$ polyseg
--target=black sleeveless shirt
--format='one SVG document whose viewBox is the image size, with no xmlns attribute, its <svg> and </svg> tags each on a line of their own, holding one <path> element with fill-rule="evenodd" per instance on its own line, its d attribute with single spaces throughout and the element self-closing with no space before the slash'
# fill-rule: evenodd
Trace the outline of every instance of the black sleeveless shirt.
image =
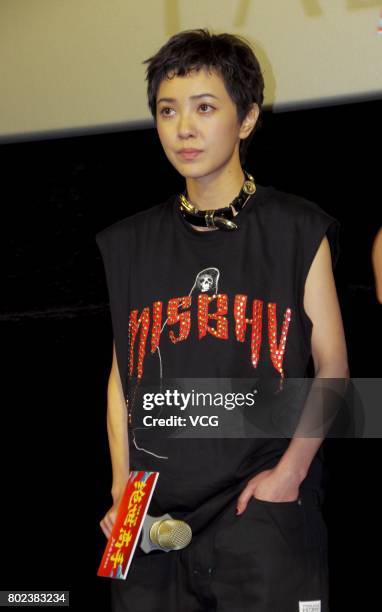
<svg viewBox="0 0 382 612">
<path fill-rule="evenodd" d="M 136 416 L 143 412 L 139 394 L 132 397 L 138 383 L 180 378 L 222 380 L 273 380 L 279 386 L 286 378 L 305 378 L 311 353 L 312 322 L 303 308 L 305 279 L 321 241 L 326 234 L 331 248 L 333 267 L 337 264 L 339 252 L 339 222 L 316 204 L 302 197 L 257 184 L 257 188 L 235 220 L 239 229 L 200 231 L 194 228 L 181 216 L 176 194 L 164 202 L 116 222 L 96 234 L 105 269 L 118 365 L 125 397 Z M 141 428 L 134 429 L 134 418 L 129 430 L 130 469 L 159 471 L 160 475 L 149 512 L 155 516 L 166 512 L 189 521 L 195 530 L 200 528 L 234 496 L 238 496 L 248 480 L 258 472 L 275 466 L 288 446 L 290 438 L 207 437 L 183 438 L 149 434 Z M 323 472 L 322 447 L 314 458 L 302 486 L 321 487 Z"/>
</svg>

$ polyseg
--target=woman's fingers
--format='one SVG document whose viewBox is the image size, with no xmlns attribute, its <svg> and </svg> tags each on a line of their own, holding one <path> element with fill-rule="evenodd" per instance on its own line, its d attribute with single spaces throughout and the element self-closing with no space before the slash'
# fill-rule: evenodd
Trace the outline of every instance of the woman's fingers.
<svg viewBox="0 0 382 612">
<path fill-rule="evenodd" d="M 99 523 L 103 532 L 108 539 L 111 534 L 116 518 L 119 505 L 120 499 L 117 499 L 112 506 L 107 512 L 103 518 Z"/>
<path fill-rule="evenodd" d="M 114 524 L 115 519 L 114 515 L 115 514 L 110 511 L 109 510 L 100 522 L 100 525 L 106 537 L 109 538 Z"/>
</svg>

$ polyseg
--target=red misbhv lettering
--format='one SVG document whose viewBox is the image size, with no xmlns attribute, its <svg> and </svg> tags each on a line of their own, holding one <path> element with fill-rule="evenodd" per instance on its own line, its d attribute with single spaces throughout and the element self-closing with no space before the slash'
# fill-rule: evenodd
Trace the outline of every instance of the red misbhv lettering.
<svg viewBox="0 0 382 612">
<path fill-rule="evenodd" d="M 167 318 L 163 324 L 163 302 L 154 300 L 152 307 L 152 322 L 151 331 L 150 350 L 153 354 L 160 343 L 161 335 L 167 327 L 170 340 L 174 344 L 188 340 L 191 329 L 191 305 L 192 295 L 170 298 L 167 305 Z M 233 309 L 235 324 L 234 332 L 237 341 L 242 342 L 246 340 L 248 327 L 250 327 L 250 358 L 254 369 L 258 366 L 263 335 L 264 301 L 259 299 L 253 299 L 252 303 L 251 316 L 247 317 L 248 305 L 248 296 L 244 294 L 236 294 L 234 298 Z M 228 318 L 228 294 L 214 294 L 200 293 L 197 297 L 197 329 L 198 339 L 202 341 L 207 334 L 212 335 L 219 340 L 227 340 L 229 336 Z M 144 307 L 139 316 L 138 309 L 131 310 L 129 318 L 129 376 L 133 376 L 135 348 L 136 344 L 138 353 L 136 369 L 137 378 L 141 378 L 143 374 L 143 367 L 150 324 L 150 307 Z M 280 341 L 277 337 L 278 324 L 277 319 L 277 303 L 271 302 L 267 304 L 268 343 L 271 360 L 274 367 L 284 379 L 283 362 L 289 326 L 291 320 L 292 310 L 288 308 L 284 311 Z M 211 302 L 215 302 L 215 309 L 211 311 Z M 171 328 L 177 326 L 177 333 Z"/>
</svg>

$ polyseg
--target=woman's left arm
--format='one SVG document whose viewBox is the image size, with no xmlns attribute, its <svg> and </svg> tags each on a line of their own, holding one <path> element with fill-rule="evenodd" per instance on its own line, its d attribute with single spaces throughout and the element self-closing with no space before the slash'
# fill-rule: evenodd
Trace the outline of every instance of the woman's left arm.
<svg viewBox="0 0 382 612">
<path fill-rule="evenodd" d="M 304 297 L 304 307 L 305 311 L 313 323 L 311 345 L 316 378 L 346 379 L 350 377 L 346 344 L 342 319 L 333 272 L 330 248 L 327 236 L 325 235 L 315 256 L 306 279 Z M 285 476 L 295 476 L 300 483 L 305 477 L 311 463 L 322 442 L 325 437 L 294 437 L 277 466 L 277 470 Z"/>
<path fill-rule="evenodd" d="M 330 245 L 325 235 L 311 265 L 305 282 L 304 309 L 313 323 L 312 334 L 312 353 L 315 369 L 315 382 L 317 378 L 340 379 L 349 379 L 349 371 L 345 338 L 342 320 L 333 273 Z M 295 433 L 288 447 L 274 468 L 260 472 L 250 479 L 237 500 L 238 514 L 242 514 L 245 510 L 249 499 L 253 496 L 270 501 L 291 501 L 297 499 L 300 483 L 305 479 L 312 461 L 325 437 L 305 437 Z M 322 429 L 320 406 L 316 405 L 315 396 L 312 401 L 306 403 L 303 411 L 304 423 L 301 418 L 296 432 L 310 430 L 312 423 L 318 420 L 318 430 Z M 338 389 L 338 380 L 331 385 Z M 319 397 L 324 396 L 320 392 Z"/>
</svg>

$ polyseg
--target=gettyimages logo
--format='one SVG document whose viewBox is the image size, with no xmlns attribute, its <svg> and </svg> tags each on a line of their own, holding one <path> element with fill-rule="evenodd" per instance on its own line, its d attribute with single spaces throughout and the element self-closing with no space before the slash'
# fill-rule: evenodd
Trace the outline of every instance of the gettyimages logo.
<svg viewBox="0 0 382 612">
<path fill-rule="evenodd" d="M 299 601 L 299 612 L 321 612 L 321 600 L 316 600 L 314 601 Z"/>
</svg>

